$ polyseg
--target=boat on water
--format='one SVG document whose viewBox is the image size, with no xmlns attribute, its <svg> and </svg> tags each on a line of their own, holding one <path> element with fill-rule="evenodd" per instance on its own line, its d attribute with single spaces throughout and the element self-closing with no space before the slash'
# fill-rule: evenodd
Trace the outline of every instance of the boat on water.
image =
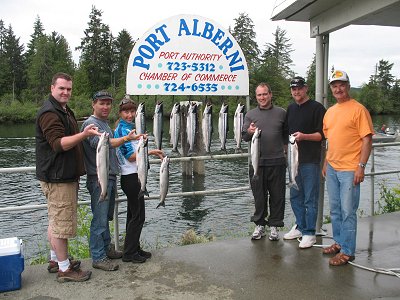
<svg viewBox="0 0 400 300">
<path fill-rule="evenodd" d="M 381 143 L 396 142 L 399 138 L 399 134 L 397 130 L 396 132 L 392 133 L 384 133 L 376 132 L 372 137 L 373 143 Z"/>
</svg>

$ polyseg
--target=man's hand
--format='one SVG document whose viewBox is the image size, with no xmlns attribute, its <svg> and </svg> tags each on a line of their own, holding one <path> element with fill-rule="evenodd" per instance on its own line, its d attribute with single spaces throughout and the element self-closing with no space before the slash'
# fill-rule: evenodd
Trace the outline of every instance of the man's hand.
<svg viewBox="0 0 400 300">
<path fill-rule="evenodd" d="M 97 136 L 101 136 L 101 133 L 98 131 L 98 127 L 95 126 L 95 124 L 90 124 L 84 128 L 83 132 L 86 138 L 87 137 L 97 135 Z"/>
<path fill-rule="evenodd" d="M 254 134 L 255 131 L 257 127 L 256 126 L 254 122 L 250 123 L 250 124 L 247 130 L 247 131 L 250 135 Z"/>
<path fill-rule="evenodd" d="M 360 166 L 358 166 L 354 174 L 354 178 L 353 183 L 355 185 L 357 185 L 364 181 L 365 175 L 365 169 Z"/>
</svg>

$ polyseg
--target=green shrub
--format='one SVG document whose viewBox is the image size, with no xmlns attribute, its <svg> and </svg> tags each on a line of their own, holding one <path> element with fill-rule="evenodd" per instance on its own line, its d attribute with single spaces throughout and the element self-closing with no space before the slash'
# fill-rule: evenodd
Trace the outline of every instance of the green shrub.
<svg viewBox="0 0 400 300">
<path fill-rule="evenodd" d="M 384 213 L 388 213 L 398 211 L 400 210 L 400 190 L 398 187 L 390 190 L 385 184 L 387 182 L 383 181 L 382 183 L 379 183 L 380 191 L 380 199 L 378 203 L 379 205 L 379 213 L 383 214 Z"/>
<path fill-rule="evenodd" d="M 69 239 L 68 248 L 68 253 L 75 258 L 83 259 L 91 257 L 90 256 L 89 242 L 90 238 L 90 227 L 92 216 L 90 206 L 86 205 L 79 205 L 78 208 L 78 222 L 77 235 L 74 239 Z"/>
<path fill-rule="evenodd" d="M 203 235 L 197 235 L 195 231 L 192 229 L 190 229 L 184 233 L 181 239 L 180 244 L 181 245 L 187 245 L 201 243 L 206 243 L 215 240 L 215 238 L 211 236 L 212 237 L 207 237 Z"/>
</svg>

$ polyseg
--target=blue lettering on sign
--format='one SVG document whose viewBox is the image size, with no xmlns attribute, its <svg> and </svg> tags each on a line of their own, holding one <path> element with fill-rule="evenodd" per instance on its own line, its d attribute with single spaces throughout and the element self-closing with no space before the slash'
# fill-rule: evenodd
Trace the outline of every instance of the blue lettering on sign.
<svg viewBox="0 0 400 300">
<path fill-rule="evenodd" d="M 244 64 L 235 65 L 243 61 L 241 57 L 239 57 L 239 52 L 237 49 L 235 52 L 228 54 L 228 52 L 234 47 L 234 42 L 230 38 L 225 36 L 225 32 L 218 28 L 216 33 L 214 25 L 206 21 L 204 25 L 203 32 L 199 31 L 198 25 L 199 19 L 193 19 L 193 25 L 191 29 L 189 27 L 185 19 L 180 19 L 180 23 L 179 27 L 178 36 L 184 35 L 189 36 L 191 35 L 201 37 L 210 40 L 214 44 L 222 51 L 226 58 L 229 62 L 230 70 L 232 72 L 240 70 L 244 70 Z M 225 37 L 224 41 L 221 40 Z"/>
<path fill-rule="evenodd" d="M 139 55 L 134 58 L 133 62 L 133 66 L 144 68 L 148 70 L 151 64 L 145 62 L 145 59 L 152 59 L 157 51 L 166 43 L 170 41 L 169 37 L 165 31 L 166 25 L 164 24 L 159 27 L 155 29 L 155 34 L 153 33 L 149 34 L 144 40 L 150 45 L 141 45 L 138 49 Z M 161 33 L 161 38 L 156 34 Z"/>
<path fill-rule="evenodd" d="M 213 30 L 214 30 L 214 26 L 210 23 L 209 22 L 205 22 L 205 24 L 203 32 L 202 37 L 207 39 L 211 39 Z"/>
<path fill-rule="evenodd" d="M 209 40 L 222 51 L 229 63 L 231 73 L 232 72 L 240 70 L 244 70 L 243 60 L 238 50 L 234 51 L 234 41 L 229 36 L 225 37 L 225 32 L 221 29 L 216 27 L 212 24 L 208 22 L 204 22 L 203 28 L 200 27 L 199 20 L 195 18 L 191 20 L 192 24 L 188 24 L 186 20 L 182 18 L 180 21 L 178 32 L 178 36 L 195 36 Z M 162 46 L 171 40 L 166 31 L 167 25 L 164 24 L 154 30 L 156 31 L 148 35 L 144 40 L 146 42 L 138 47 L 138 55 L 133 58 L 133 67 L 140 67 L 148 70 L 150 67 L 150 63 L 146 60 L 150 60 L 155 57 L 155 53 L 159 51 Z"/>
</svg>

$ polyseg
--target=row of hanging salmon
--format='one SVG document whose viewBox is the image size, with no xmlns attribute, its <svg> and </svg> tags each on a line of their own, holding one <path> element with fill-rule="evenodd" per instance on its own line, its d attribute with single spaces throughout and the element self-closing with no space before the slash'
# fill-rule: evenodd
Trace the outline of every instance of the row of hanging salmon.
<svg viewBox="0 0 400 300">
<path fill-rule="evenodd" d="M 201 133 L 204 148 L 206 153 L 210 153 L 213 129 L 212 114 L 212 103 L 207 103 L 204 109 L 201 122 L 201 131 L 198 125 L 198 115 L 199 105 L 194 102 L 189 102 L 187 106 L 186 123 L 187 142 L 189 146 L 188 155 L 193 155 L 195 151 L 196 136 Z M 173 152 L 178 152 L 178 144 L 181 131 L 182 105 L 178 103 L 174 103 L 170 116 L 170 126 L 169 130 L 170 136 L 170 142 Z M 155 107 L 153 118 L 153 132 L 156 148 L 162 150 L 163 124 L 163 102 L 158 102 Z M 221 150 L 226 151 L 227 134 L 229 130 L 228 121 L 228 105 L 223 103 L 219 112 L 218 125 L 218 130 Z M 244 116 L 244 105 L 239 103 L 235 112 L 233 126 L 234 136 L 236 147 L 234 152 L 242 152 L 241 148 L 242 132 Z M 143 102 L 138 105 L 135 120 L 136 133 L 141 134 L 146 133 L 145 106 Z"/>
</svg>

